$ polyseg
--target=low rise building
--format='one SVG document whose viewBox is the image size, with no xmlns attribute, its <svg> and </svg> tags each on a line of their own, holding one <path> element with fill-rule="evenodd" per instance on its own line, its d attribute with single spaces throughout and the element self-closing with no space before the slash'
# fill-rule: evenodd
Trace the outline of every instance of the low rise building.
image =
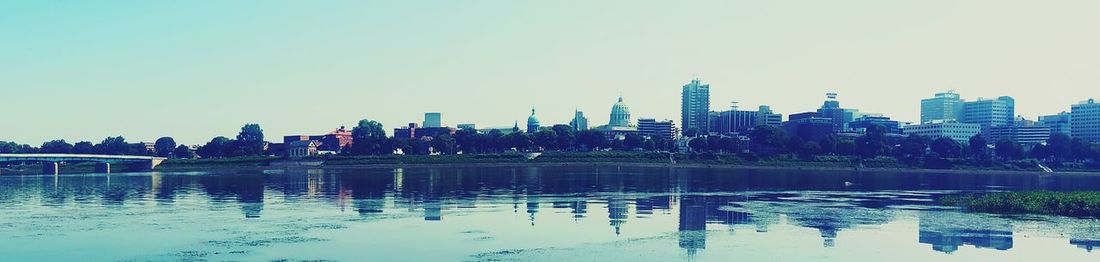
<svg viewBox="0 0 1100 262">
<path fill-rule="evenodd" d="M 318 145 L 318 141 L 310 140 L 305 140 L 301 141 L 293 141 L 287 144 L 287 156 L 291 158 L 300 158 L 304 157 L 315 156 L 319 154 Z"/>
<path fill-rule="evenodd" d="M 904 135 L 910 135 L 914 134 L 934 139 L 945 137 L 949 138 L 961 143 L 968 143 L 970 138 L 981 133 L 982 127 L 980 124 L 974 124 L 954 122 L 933 122 L 916 125 L 911 125 L 903 128 Z"/>
<path fill-rule="evenodd" d="M 638 132 L 639 135 L 652 138 L 661 137 L 671 140 L 675 138 L 675 124 L 670 120 L 658 121 L 652 118 L 639 118 L 637 126 Z"/>
</svg>

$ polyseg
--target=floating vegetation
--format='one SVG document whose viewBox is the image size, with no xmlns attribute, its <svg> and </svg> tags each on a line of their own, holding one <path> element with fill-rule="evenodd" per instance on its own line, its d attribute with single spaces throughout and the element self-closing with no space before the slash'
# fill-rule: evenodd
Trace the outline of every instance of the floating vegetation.
<svg viewBox="0 0 1100 262">
<path fill-rule="evenodd" d="M 959 207 L 969 211 L 1002 214 L 1030 214 L 1053 215 L 1076 217 L 1100 217 L 1100 191 L 1061 192 L 1045 191 L 1028 191 L 1026 192 L 1002 192 L 980 195 L 958 196 L 951 196 L 940 199 L 940 204 Z"/>
</svg>

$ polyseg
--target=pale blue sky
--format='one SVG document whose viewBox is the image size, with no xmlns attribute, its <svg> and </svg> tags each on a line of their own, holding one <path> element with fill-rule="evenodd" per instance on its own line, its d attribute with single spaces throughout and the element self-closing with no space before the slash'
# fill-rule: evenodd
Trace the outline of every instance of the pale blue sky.
<svg viewBox="0 0 1100 262">
<path fill-rule="evenodd" d="M 925 1 L 855 0 L 819 1 L 464 1 L 4 1 L 0 2 L 0 139 L 36 145 L 53 138 L 98 141 L 107 136 L 122 135 L 132 141 L 151 141 L 165 134 L 187 144 L 204 142 L 217 135 L 233 136 L 243 123 L 258 122 L 273 140 L 286 134 L 319 133 L 366 118 L 380 120 L 388 129 L 410 122 L 420 122 L 425 111 L 441 111 L 447 124 L 474 122 L 482 127 L 505 126 L 526 118 L 534 105 L 543 123 L 567 123 L 575 106 L 586 112 L 593 124 L 607 122 L 610 107 L 621 93 L 635 116 L 679 120 L 679 88 L 695 76 L 712 85 L 712 106 L 720 110 L 736 99 L 745 108 L 767 103 L 783 115 L 817 109 L 827 91 L 838 91 L 843 105 L 908 121 L 918 121 L 919 99 L 952 88 L 968 99 L 1006 95 L 1017 97 L 1018 113 L 1031 117 L 1068 110 L 1070 104 L 1100 95 L 1100 1 L 929 0 Z"/>
</svg>

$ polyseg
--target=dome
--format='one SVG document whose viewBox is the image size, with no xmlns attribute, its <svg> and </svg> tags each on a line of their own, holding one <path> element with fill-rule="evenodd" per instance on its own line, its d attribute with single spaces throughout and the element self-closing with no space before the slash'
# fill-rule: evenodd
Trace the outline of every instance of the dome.
<svg viewBox="0 0 1100 262">
<path fill-rule="evenodd" d="M 613 106 L 611 110 L 611 116 L 609 126 L 614 127 L 627 127 L 631 125 L 631 119 L 629 107 L 623 101 L 622 97 L 619 97 L 617 102 Z"/>
<path fill-rule="evenodd" d="M 527 121 L 527 132 L 529 133 L 533 133 L 537 132 L 540 126 L 540 122 L 539 121 L 535 115 L 535 110 L 533 107 L 531 112 L 532 112 Z"/>
<path fill-rule="evenodd" d="M 528 125 L 539 125 L 540 123 L 538 119 L 535 114 L 535 109 L 533 108 L 532 107 L 531 114 L 528 119 L 527 122 Z"/>
</svg>

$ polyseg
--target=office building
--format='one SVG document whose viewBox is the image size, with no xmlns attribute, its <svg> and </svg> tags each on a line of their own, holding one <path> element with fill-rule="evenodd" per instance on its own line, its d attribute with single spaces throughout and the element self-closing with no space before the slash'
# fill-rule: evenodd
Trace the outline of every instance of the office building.
<svg viewBox="0 0 1100 262">
<path fill-rule="evenodd" d="M 960 122 L 964 123 L 979 124 L 984 128 L 994 126 L 1009 126 L 1013 125 L 1015 117 L 1015 112 L 1014 107 L 1015 103 L 1013 98 L 1006 96 L 1002 96 L 996 99 L 980 99 L 976 101 L 964 102 L 963 107 L 963 111 Z"/>
<path fill-rule="evenodd" d="M 710 132 L 709 128 L 710 100 L 709 84 L 702 84 L 698 79 L 694 79 L 688 84 L 683 86 L 682 92 L 681 111 L 681 123 L 683 132 L 696 132 L 700 134 L 706 134 Z"/>
<path fill-rule="evenodd" d="M 934 122 L 915 125 L 905 126 L 902 131 L 906 135 L 910 135 L 914 134 L 926 137 L 934 140 L 942 137 L 946 137 L 954 140 L 960 143 L 968 143 L 970 138 L 981 133 L 981 125 L 977 124 L 950 122 Z"/>
<path fill-rule="evenodd" d="M 436 112 L 430 112 L 424 114 L 424 120 L 422 124 L 423 127 L 428 128 L 442 127 L 441 114 L 442 113 Z"/>
<path fill-rule="evenodd" d="M 833 126 L 833 119 L 813 116 L 807 116 L 807 113 L 801 113 L 797 119 L 792 114 L 792 119 L 782 124 L 782 127 L 788 136 L 796 136 L 805 141 L 819 141 L 834 133 Z"/>
<path fill-rule="evenodd" d="M 623 102 L 623 98 L 619 97 L 617 102 L 613 105 L 611 110 L 610 119 L 608 126 L 613 127 L 627 127 L 631 126 L 631 116 L 629 107 Z"/>
<path fill-rule="evenodd" d="M 671 120 L 657 121 L 652 118 L 639 118 L 637 126 L 638 133 L 639 135 L 652 138 L 661 137 L 671 140 L 675 138 L 675 128 L 674 124 Z"/>
<path fill-rule="evenodd" d="M 588 124 L 588 120 L 584 115 L 582 111 L 576 110 L 573 118 L 569 124 L 575 132 L 587 130 L 589 129 Z"/>
<path fill-rule="evenodd" d="M 827 98 L 820 109 L 817 110 L 816 116 L 820 118 L 827 118 L 832 120 L 833 130 L 835 132 L 845 132 L 849 130 L 847 124 L 852 121 L 861 116 L 858 110 L 841 108 L 840 103 L 837 99 L 838 93 L 826 93 Z"/>
<path fill-rule="evenodd" d="M 1100 142 L 1100 104 L 1096 103 L 1094 99 L 1090 99 L 1071 106 L 1070 119 L 1071 136 L 1076 139 L 1080 139 L 1087 142 Z"/>
<path fill-rule="evenodd" d="M 1067 135 L 1071 135 L 1071 114 L 1068 112 L 1063 112 L 1054 115 L 1040 116 L 1037 124 L 1049 127 L 1052 133 L 1059 133 Z"/>
<path fill-rule="evenodd" d="M 756 111 L 745 111 L 737 110 L 735 105 L 731 110 L 722 112 L 717 112 L 717 116 L 711 125 L 711 132 L 715 134 L 727 135 L 730 134 L 744 134 L 756 126 L 763 125 L 780 126 L 782 123 L 782 114 L 776 114 L 767 106 L 762 106 Z"/>
<path fill-rule="evenodd" d="M 945 93 L 937 93 L 933 98 L 921 99 L 921 123 L 942 122 L 959 121 L 962 113 L 963 101 L 959 94 L 950 91 Z"/>
<path fill-rule="evenodd" d="M 882 116 L 877 116 L 867 115 L 856 119 L 848 124 L 849 128 L 862 133 L 869 127 L 873 125 L 878 125 L 884 127 L 885 133 L 896 134 L 902 134 L 901 125 L 898 121 L 892 120 L 888 117 Z"/>
<path fill-rule="evenodd" d="M 1029 149 L 1035 145 L 1046 142 L 1051 134 L 1051 128 L 1047 126 L 1037 125 L 1014 125 L 1010 126 L 994 126 L 983 129 L 982 134 L 988 143 L 992 144 L 1006 140 L 1022 145 L 1024 148 Z"/>
<path fill-rule="evenodd" d="M 414 123 L 409 123 L 407 126 L 403 127 L 394 128 L 393 138 L 418 139 L 426 137 L 436 137 L 444 134 L 453 136 L 456 132 L 456 128 L 444 127 L 421 127 Z"/>
</svg>

